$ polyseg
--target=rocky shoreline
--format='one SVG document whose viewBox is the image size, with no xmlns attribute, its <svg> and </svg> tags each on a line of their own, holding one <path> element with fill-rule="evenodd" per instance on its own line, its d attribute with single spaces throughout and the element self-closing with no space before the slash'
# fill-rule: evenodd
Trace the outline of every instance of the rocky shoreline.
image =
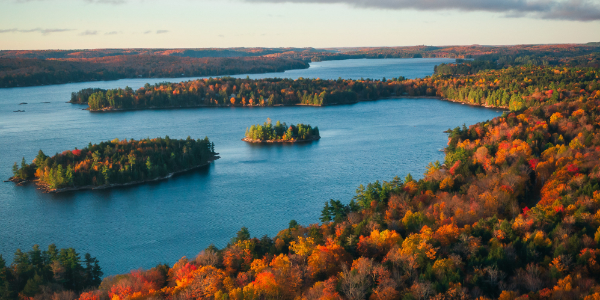
<svg viewBox="0 0 600 300">
<path fill-rule="evenodd" d="M 4 182 L 10 181 L 15 183 L 16 185 L 21 186 L 26 184 L 32 182 L 41 190 L 45 193 L 59 193 L 72 191 L 85 190 L 98 190 L 130 186 L 141 184 L 149 182 L 154 182 L 163 180 L 171 178 L 175 175 L 191 171 L 208 165 L 221 157 L 216 155 L 215 155 L 204 164 L 203 164 L 189 168 L 183 170 L 170 173 L 162 177 L 158 177 L 153 179 L 141 180 L 120 184 L 107 184 L 99 186 L 90 185 L 84 186 L 75 187 L 71 187 L 56 189 L 51 189 L 48 185 L 44 183 L 39 180 L 25 180 L 15 179 L 13 176 Z"/>
</svg>

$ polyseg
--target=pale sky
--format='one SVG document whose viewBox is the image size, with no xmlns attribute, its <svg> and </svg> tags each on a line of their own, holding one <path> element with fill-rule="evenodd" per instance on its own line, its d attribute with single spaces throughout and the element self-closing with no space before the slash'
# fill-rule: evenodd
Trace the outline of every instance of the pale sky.
<svg viewBox="0 0 600 300">
<path fill-rule="evenodd" d="M 489 45 L 600 42 L 600 0 L 429 0 L 425 1 L 387 0 L 168 0 L 0 0 L 0 50 L 25 49 L 151 48 L 263 47 L 318 47 L 392 46 L 429 45 L 465 45 L 476 44 Z"/>
</svg>

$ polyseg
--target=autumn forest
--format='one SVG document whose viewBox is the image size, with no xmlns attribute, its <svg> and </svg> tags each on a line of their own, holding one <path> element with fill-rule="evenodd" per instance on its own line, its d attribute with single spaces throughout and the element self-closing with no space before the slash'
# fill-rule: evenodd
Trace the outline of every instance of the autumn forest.
<svg viewBox="0 0 600 300">
<path fill-rule="evenodd" d="M 185 140 L 172 140 L 167 136 L 163 138 L 136 140 L 121 140 L 117 139 L 97 144 L 90 144 L 82 149 L 66 150 L 49 158 L 41 149 L 31 164 L 27 164 L 24 157 L 20 165 L 14 163 L 12 181 L 21 183 L 33 180 L 40 186 L 49 191 L 61 191 L 77 189 L 105 187 L 136 183 L 163 178 L 171 174 L 184 171 L 203 166 L 212 161 L 218 159 L 214 150 L 214 144 L 207 138 L 195 140 L 189 137 Z"/>
<path fill-rule="evenodd" d="M 437 66 L 433 75 L 418 79 L 394 78 L 351 80 L 211 78 L 175 83 L 147 84 L 139 89 L 85 89 L 72 94 L 71 103 L 87 104 L 90 111 L 162 108 L 284 106 L 325 106 L 401 97 L 435 97 L 449 101 L 504 110 L 502 116 L 483 122 L 449 129 L 444 161 L 430 162 L 423 176 L 407 174 L 358 186 L 352 199 L 324 201 L 323 208 L 314 224 L 301 224 L 292 220 L 274 236 L 255 237 L 245 226 L 222 249 L 211 245 L 194 257 L 183 257 L 172 265 L 165 264 L 102 278 L 101 263 L 87 253 L 83 259 L 72 249 L 57 250 L 53 244 L 44 252 L 37 245 L 30 252 L 17 251 L 11 265 L 0 255 L 0 299 L 81 299 L 85 300 L 164 299 L 304 299 L 308 300 L 325 299 L 481 299 L 600 299 L 600 69 L 596 45 L 554 45 L 550 46 L 398 48 L 347 49 L 343 51 L 315 53 L 312 49 L 269 50 L 235 50 L 261 54 L 246 60 L 272 59 L 277 68 L 295 61 L 350 58 L 352 54 L 372 58 L 395 57 L 455 57 L 468 59 Z M 217 158 L 214 145 L 208 138 L 179 140 L 167 138 L 107 141 L 49 156 L 42 152 L 29 164 L 24 160 L 13 167 L 13 182 L 32 180 L 51 189 L 122 184 L 153 179 L 206 164 Z M 245 137 L 254 140 L 287 140 L 320 137 L 319 128 L 304 124 L 291 125 L 269 121 L 246 128 Z"/>
</svg>

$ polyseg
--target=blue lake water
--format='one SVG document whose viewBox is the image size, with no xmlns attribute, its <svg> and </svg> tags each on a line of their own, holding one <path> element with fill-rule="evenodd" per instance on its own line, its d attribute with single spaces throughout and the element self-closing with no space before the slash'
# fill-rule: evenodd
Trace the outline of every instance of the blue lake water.
<svg viewBox="0 0 600 300">
<path fill-rule="evenodd" d="M 48 155 L 105 140 L 168 136 L 172 138 L 211 138 L 222 158 L 206 168 L 155 183 L 103 191 L 84 191 L 59 194 L 43 194 L 32 186 L 18 187 L 11 183 L 0 183 L 0 253 L 10 261 L 17 247 L 28 251 L 35 243 L 44 248 L 52 242 L 59 247 L 74 247 L 80 253 L 88 252 L 97 257 L 106 275 L 121 273 L 141 267 L 148 268 L 162 262 L 172 264 L 183 256 L 192 257 L 212 243 L 221 248 L 243 226 L 247 226 L 253 236 L 274 235 L 293 219 L 302 224 L 317 223 L 324 202 L 331 198 L 349 202 L 358 185 L 379 180 L 390 180 L 397 175 L 404 177 L 408 172 L 420 178 L 428 162 L 444 159 L 440 151 L 447 143 L 446 128 L 487 120 L 500 115 L 499 111 L 462 105 L 433 99 L 393 99 L 342 106 L 318 107 L 222 108 L 138 111 L 98 114 L 81 110 L 83 106 L 67 104 L 71 92 L 88 87 L 112 88 L 129 86 L 135 89 L 148 82 L 177 81 L 186 79 L 129 79 L 125 80 L 22 88 L 0 89 L 0 179 L 10 178 L 12 164 L 24 157 L 30 162 L 40 148 Z M 382 60 L 352 60 L 312 63 L 309 69 L 270 74 L 248 75 L 252 78 L 275 77 L 336 79 L 341 78 L 421 77 L 433 74 L 433 65 L 453 60 L 443 59 L 386 59 Z M 309 144 L 264 146 L 247 144 L 240 140 L 249 125 L 264 122 L 268 118 L 293 123 L 306 123 L 319 126 L 322 140 Z M 13 113 L 20 108 L 25 113 Z"/>
</svg>

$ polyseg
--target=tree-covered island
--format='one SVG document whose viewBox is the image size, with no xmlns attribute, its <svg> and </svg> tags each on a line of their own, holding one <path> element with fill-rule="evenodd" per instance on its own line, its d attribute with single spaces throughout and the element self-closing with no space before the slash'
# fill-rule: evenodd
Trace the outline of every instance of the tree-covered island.
<svg viewBox="0 0 600 300">
<path fill-rule="evenodd" d="M 269 118 L 263 125 L 257 124 L 246 129 L 245 137 L 241 140 L 252 143 L 282 143 L 305 142 L 320 140 L 319 130 L 316 126 L 313 128 L 307 124 L 301 124 L 286 126 L 288 124 L 279 122 L 278 120 L 274 126 Z"/>
<path fill-rule="evenodd" d="M 460 75 L 441 74 L 421 79 L 406 79 L 402 77 L 378 80 L 366 79 L 362 80 L 278 79 L 261 79 L 257 80 L 229 78 L 203 79 L 177 83 L 147 84 L 136 91 L 130 88 L 106 90 L 98 89 L 85 89 L 72 95 L 71 103 L 89 104 L 89 111 L 112 111 L 136 109 L 210 107 L 223 107 L 288 106 L 296 105 L 321 106 L 347 104 L 389 98 L 420 97 L 433 97 L 473 105 L 507 109 L 513 111 L 520 111 L 524 108 L 549 102 L 554 103 L 580 90 L 581 77 L 587 80 L 595 79 L 596 69 L 588 67 L 568 67 L 525 66 L 494 70 L 483 70 L 476 74 Z"/>
<path fill-rule="evenodd" d="M 167 136 L 153 139 L 148 138 L 140 140 L 120 140 L 116 139 L 92 145 L 91 143 L 83 149 L 66 150 L 51 157 L 44 154 L 41 149 L 31 164 L 27 164 L 24 157 L 19 167 L 15 161 L 13 168 L 13 176 L 9 180 L 19 184 L 33 180 L 40 188 L 47 192 L 61 192 L 73 190 L 106 188 L 136 184 L 149 181 L 154 181 L 168 178 L 175 174 L 194 169 L 206 165 L 219 158 L 214 150 L 214 145 L 207 137 L 203 139 L 171 139 Z"/>
</svg>

